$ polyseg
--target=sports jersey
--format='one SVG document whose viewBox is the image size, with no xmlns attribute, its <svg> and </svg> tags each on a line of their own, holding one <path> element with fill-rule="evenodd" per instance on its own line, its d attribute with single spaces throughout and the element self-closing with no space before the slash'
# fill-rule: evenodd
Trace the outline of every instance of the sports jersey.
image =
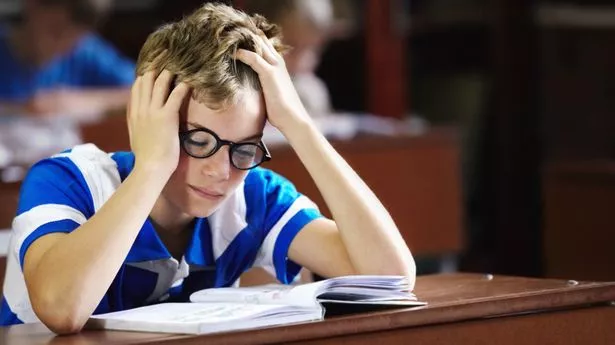
<svg viewBox="0 0 615 345">
<path fill-rule="evenodd" d="M 250 171 L 238 188 L 209 217 L 195 219 L 192 237 L 181 260 L 173 258 L 160 239 L 150 219 L 146 220 L 110 287 L 95 310 L 94 314 L 116 311 L 167 301 L 188 301 L 189 295 L 195 291 L 206 288 L 236 286 L 241 273 L 255 266 L 263 267 L 282 283 L 292 283 L 301 267 L 287 258 L 289 246 L 296 235 L 304 226 L 321 215 L 313 202 L 296 191 L 291 183 L 276 173 L 262 168 L 257 168 Z M 23 275 L 23 260 L 28 247 L 37 239 L 49 233 L 70 233 L 93 216 L 110 197 L 132 170 L 135 158 L 131 152 L 105 153 L 92 144 L 86 144 L 41 161 L 31 168 L 23 183 L 16 217 L 13 222 L 0 315 L 0 325 L 7 325 L 39 321 L 32 309 Z"/>
</svg>

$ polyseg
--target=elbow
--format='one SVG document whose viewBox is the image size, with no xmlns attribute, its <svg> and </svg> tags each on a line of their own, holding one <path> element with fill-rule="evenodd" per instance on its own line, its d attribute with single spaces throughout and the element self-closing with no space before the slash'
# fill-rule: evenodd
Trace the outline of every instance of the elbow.
<svg viewBox="0 0 615 345">
<path fill-rule="evenodd" d="M 77 333 L 81 331 L 85 323 L 77 322 L 76 323 L 76 319 L 65 318 L 61 318 L 55 317 L 54 319 L 50 319 L 43 322 L 47 328 L 53 332 L 58 335 L 66 335 L 73 334 Z"/>
<path fill-rule="evenodd" d="M 411 255 L 410 260 L 410 262 L 406 264 L 405 274 L 403 274 L 407 277 L 409 286 L 409 291 L 413 291 L 416 283 L 416 265 L 413 257 Z"/>
<path fill-rule="evenodd" d="M 382 271 L 378 274 L 383 275 L 393 275 L 402 276 L 407 278 L 409 288 L 408 289 L 409 291 L 413 291 L 416 281 L 416 266 L 414 258 L 410 254 L 404 258 L 397 259 L 395 264 L 392 264 L 387 267 L 385 271 Z"/>
<path fill-rule="evenodd" d="M 358 270 L 353 274 L 366 274 L 370 275 L 393 276 L 401 276 L 407 278 L 408 284 L 408 290 L 413 291 L 415 285 L 416 279 L 416 265 L 414 260 L 411 255 L 409 258 L 404 260 L 402 259 L 398 260 L 394 263 L 389 263 L 386 265 L 381 265 L 377 268 L 375 267 L 369 271 L 362 272 Z"/>
<path fill-rule="evenodd" d="M 56 298 L 51 294 L 48 293 L 40 298 L 32 298 L 32 306 L 35 313 L 42 323 L 53 332 L 59 335 L 64 335 L 77 333 L 82 330 L 88 318 L 83 315 L 89 315 L 79 308 L 79 303 L 75 302 L 67 302 L 61 298 Z"/>
</svg>

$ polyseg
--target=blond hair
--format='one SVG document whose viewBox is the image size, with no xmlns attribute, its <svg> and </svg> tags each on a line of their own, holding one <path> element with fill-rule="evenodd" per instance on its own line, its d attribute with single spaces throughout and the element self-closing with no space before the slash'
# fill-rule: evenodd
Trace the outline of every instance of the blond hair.
<svg viewBox="0 0 615 345">
<path fill-rule="evenodd" d="M 262 90 L 257 73 L 252 69 L 234 58 L 236 51 L 240 48 L 253 51 L 262 56 L 261 46 L 257 44 L 258 36 L 264 34 L 273 44 L 276 50 L 282 53 L 285 49 L 281 42 L 280 31 L 276 25 L 270 23 L 260 15 L 249 15 L 226 5 L 217 3 L 207 3 L 185 18 L 177 22 L 164 25 L 149 36 L 142 48 L 137 63 L 137 74 L 141 75 L 150 70 L 157 72 L 167 69 L 176 75 L 176 82 L 185 82 L 193 89 L 192 98 L 214 109 L 222 108 L 230 102 L 234 102 L 239 95 L 248 88 L 258 91 Z"/>
</svg>

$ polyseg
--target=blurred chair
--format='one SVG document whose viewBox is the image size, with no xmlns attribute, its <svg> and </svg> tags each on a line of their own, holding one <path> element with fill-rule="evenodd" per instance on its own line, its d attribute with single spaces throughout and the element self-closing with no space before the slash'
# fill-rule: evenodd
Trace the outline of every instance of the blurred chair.
<svg viewBox="0 0 615 345">
<path fill-rule="evenodd" d="M 4 239 L 8 238 L 5 232 L 10 230 L 12 221 L 15 216 L 18 202 L 19 192 L 21 183 L 17 182 L 8 183 L 0 182 L 0 231 L 4 232 L 0 244 L 2 247 L 1 253 L 5 250 L 4 246 L 8 246 L 8 242 L 5 243 Z M 6 258 L 3 253 L 0 256 L 0 294 L 1 296 L 5 272 L 6 262 Z"/>
<path fill-rule="evenodd" d="M 8 183 L 4 182 L 0 182 L 0 230 L 10 229 L 12 221 L 16 213 L 19 195 L 21 184 L 20 182 L 14 182 Z"/>
</svg>

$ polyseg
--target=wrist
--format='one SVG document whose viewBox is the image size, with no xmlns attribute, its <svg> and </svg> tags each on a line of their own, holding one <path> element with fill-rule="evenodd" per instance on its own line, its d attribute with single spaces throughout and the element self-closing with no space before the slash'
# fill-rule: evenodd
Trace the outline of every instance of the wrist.
<svg viewBox="0 0 615 345">
<path fill-rule="evenodd" d="M 276 128 L 290 141 L 292 138 L 296 138 L 301 136 L 306 133 L 314 130 L 318 131 L 316 125 L 312 119 L 307 114 L 304 116 L 300 116 L 288 117 L 284 123 L 280 124 L 276 124 Z"/>
<path fill-rule="evenodd" d="M 135 177 L 140 181 L 147 183 L 148 185 L 164 187 L 174 170 L 168 168 L 163 165 L 159 164 L 150 164 L 144 163 L 140 164 L 135 161 L 135 165 L 130 175 Z"/>
</svg>

